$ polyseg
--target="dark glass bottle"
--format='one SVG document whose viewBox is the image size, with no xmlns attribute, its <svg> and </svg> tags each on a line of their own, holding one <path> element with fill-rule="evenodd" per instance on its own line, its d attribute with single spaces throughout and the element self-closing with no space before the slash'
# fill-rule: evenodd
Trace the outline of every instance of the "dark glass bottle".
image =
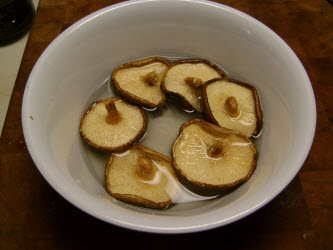
<svg viewBox="0 0 333 250">
<path fill-rule="evenodd" d="M 35 13 L 33 4 L 32 4 L 31 0 L 0 0 L 0 46 L 3 46 L 15 41 L 25 34 L 29 30 Z"/>
</svg>

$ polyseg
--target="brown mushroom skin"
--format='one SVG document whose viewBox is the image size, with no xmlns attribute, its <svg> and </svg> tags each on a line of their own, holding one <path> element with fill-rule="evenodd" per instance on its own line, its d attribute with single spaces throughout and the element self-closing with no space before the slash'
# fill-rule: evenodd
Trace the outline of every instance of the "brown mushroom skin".
<svg viewBox="0 0 333 250">
<path fill-rule="evenodd" d="M 144 59 L 126 63 L 117 67 L 112 73 L 111 77 L 112 83 L 116 89 L 119 94 L 120 95 L 127 101 L 130 103 L 139 105 L 150 109 L 154 109 L 160 107 L 164 104 L 166 100 L 166 95 L 157 105 L 139 97 L 121 88 L 119 84 L 116 80 L 115 77 L 115 73 L 120 69 L 136 67 L 142 67 L 155 62 L 161 62 L 168 66 L 169 68 L 170 64 L 167 60 L 159 57 L 151 57 Z"/>
<path fill-rule="evenodd" d="M 91 104 L 91 105 L 83 115 L 80 122 L 80 135 L 84 142 L 88 144 L 90 146 L 98 151 L 107 152 L 121 152 L 125 150 L 131 146 L 139 140 L 144 134 L 146 130 L 147 126 L 147 119 L 146 115 L 144 111 L 141 107 L 136 106 L 140 111 L 142 115 L 143 119 L 143 126 L 142 128 L 137 135 L 137 136 L 127 143 L 121 146 L 117 147 L 103 147 L 96 144 L 87 138 L 84 133 L 82 129 L 82 124 L 85 117 L 88 114 L 95 104 L 108 101 L 108 99 L 102 99 L 104 100 L 99 100 Z M 114 102 L 115 102 L 122 99 L 120 98 L 113 98 Z"/>
<path fill-rule="evenodd" d="M 225 133 L 223 132 L 233 133 L 241 135 L 246 138 L 246 137 L 239 132 L 220 127 L 220 126 L 210 123 L 200 119 L 194 119 L 186 123 L 181 126 L 179 134 L 172 147 L 173 162 L 173 166 L 180 182 L 188 189 L 193 192 L 200 195 L 205 196 L 224 196 L 232 192 L 238 188 L 247 181 L 251 177 L 254 172 L 256 168 L 256 164 L 258 155 L 257 151 L 253 148 L 255 152 L 250 170 L 246 176 L 232 183 L 220 185 L 216 185 L 200 182 L 192 179 L 187 176 L 181 169 L 177 164 L 177 161 L 175 157 L 175 152 L 174 154 L 176 144 L 178 140 L 182 135 L 182 131 L 185 127 L 194 123 L 200 124 L 206 130 L 212 133 Z M 251 143 L 250 139 L 247 140 Z"/>
<path fill-rule="evenodd" d="M 188 102 L 189 101 L 180 94 L 172 91 L 167 90 L 165 86 L 165 77 L 167 73 L 170 69 L 171 68 L 177 65 L 185 63 L 194 63 L 192 64 L 199 63 L 203 63 L 208 65 L 218 72 L 221 76 L 222 77 L 226 77 L 225 72 L 224 74 L 223 70 L 213 63 L 207 60 L 201 59 L 188 59 L 184 60 L 181 60 L 171 64 L 167 71 L 165 73 L 163 78 L 161 82 L 161 90 L 167 95 L 169 95 L 177 97 L 187 110 L 197 110 Z"/>
<path fill-rule="evenodd" d="M 172 205 L 172 200 L 170 199 L 169 201 L 157 203 L 147 199 L 145 199 L 139 196 L 131 194 L 126 194 L 112 193 L 111 190 L 109 181 L 108 177 L 110 169 L 114 156 L 112 153 L 108 161 L 105 174 L 106 186 L 107 192 L 113 197 L 126 203 L 141 207 L 147 208 L 160 209 L 165 209 Z M 153 155 L 171 163 L 172 163 L 171 159 L 168 157 L 141 145 L 134 145 L 128 149 L 131 150 L 138 150 L 142 152 L 145 156 Z M 171 172 L 171 173 L 177 180 L 177 176 L 175 172 Z"/>
<path fill-rule="evenodd" d="M 255 105 L 256 115 L 257 119 L 256 128 L 252 135 L 252 137 L 258 137 L 261 133 L 263 125 L 263 117 L 259 95 L 256 88 L 253 86 L 247 83 L 232 79 L 229 79 L 225 77 L 221 77 L 223 78 L 215 78 L 208 81 L 204 83 L 201 89 L 202 93 L 202 101 L 204 112 L 207 118 L 213 123 L 219 126 L 218 122 L 214 117 L 211 111 L 208 100 L 206 89 L 208 85 L 214 82 L 222 80 L 227 80 L 227 81 L 241 85 L 252 90 L 253 95 L 255 100 Z"/>
<path fill-rule="evenodd" d="M 160 209 L 160 210 L 168 208 L 172 203 L 171 201 L 158 203 L 148 200 L 136 195 L 129 194 L 125 194 L 111 193 L 108 189 L 108 193 L 113 197 L 126 203 L 140 207 L 156 209 Z"/>
</svg>

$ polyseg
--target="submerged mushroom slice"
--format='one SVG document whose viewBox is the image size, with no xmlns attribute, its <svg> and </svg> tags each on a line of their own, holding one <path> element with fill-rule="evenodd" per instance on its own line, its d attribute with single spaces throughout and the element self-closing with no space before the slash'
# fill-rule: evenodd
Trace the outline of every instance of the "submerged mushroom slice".
<svg viewBox="0 0 333 250">
<path fill-rule="evenodd" d="M 203 104 L 205 112 L 210 120 L 214 123 L 226 128 L 238 131 L 247 136 L 247 137 L 258 136 L 261 131 L 263 119 L 259 97 L 256 89 L 252 86 L 246 83 L 234 80 L 230 80 L 223 78 L 218 79 L 214 79 L 205 83 L 202 88 L 203 98 Z"/>
<path fill-rule="evenodd" d="M 165 59 L 157 57 L 153 57 L 145 59 L 127 63 L 123 65 L 119 66 L 113 71 L 112 78 L 113 83 L 120 95 L 121 95 L 126 99 L 131 102 L 148 108 L 155 108 L 160 106 L 164 104 L 166 97 L 164 93 L 160 90 L 160 84 L 165 72 L 170 64 Z"/>
<path fill-rule="evenodd" d="M 80 125 L 80 133 L 83 139 L 90 145 L 100 150 L 109 151 L 114 151 L 116 152 L 121 151 L 132 145 L 138 140 L 139 140 L 144 133 L 146 129 L 147 120 L 144 111 L 139 107 L 127 103 L 118 97 L 113 99 L 108 99 L 100 100 L 92 104 L 82 117 Z"/>
<path fill-rule="evenodd" d="M 233 190 L 248 180 L 253 173 L 256 165 L 256 159 L 257 153 L 252 141 L 238 132 L 223 128 L 199 119 L 194 119 L 184 124 L 181 128 L 179 136 L 174 143 L 172 148 L 173 160 L 173 164 L 181 182 L 189 189 L 202 195 L 212 195 L 225 194 Z"/>
<path fill-rule="evenodd" d="M 205 60 L 201 60 L 185 60 L 179 61 L 171 65 L 165 74 L 161 87 L 163 91 L 167 94 L 174 95 L 180 97 L 187 109 L 194 109 L 201 112 L 203 111 L 201 103 L 201 87 L 203 83 L 211 79 L 225 76 L 222 70 L 217 66 L 211 62 Z"/>
<path fill-rule="evenodd" d="M 172 202 L 173 198 L 179 193 L 179 185 L 178 180 L 173 168 L 171 159 L 159 153 L 140 145 L 134 145 L 126 151 L 122 153 L 113 153 L 108 160 L 106 171 L 106 177 L 107 189 L 110 195 L 117 199 L 127 203 L 150 208 L 156 208 L 160 209 L 168 207 Z"/>
</svg>

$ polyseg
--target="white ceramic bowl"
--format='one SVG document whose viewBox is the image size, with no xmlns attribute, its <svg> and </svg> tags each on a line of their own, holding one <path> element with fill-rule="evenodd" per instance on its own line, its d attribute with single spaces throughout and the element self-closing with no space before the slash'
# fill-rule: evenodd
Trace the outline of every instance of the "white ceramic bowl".
<svg viewBox="0 0 333 250">
<path fill-rule="evenodd" d="M 229 7 L 207 1 L 131 1 L 114 5 L 98 11 L 84 18 L 73 25 L 56 38 L 41 56 L 32 71 L 26 86 L 23 102 L 22 115 L 24 134 L 29 151 L 38 169 L 53 188 L 74 205 L 86 212 L 104 221 L 127 228 L 148 232 L 171 233 L 194 232 L 222 226 L 247 216 L 266 204 L 282 191 L 298 172 L 308 154 L 314 135 L 316 119 L 315 100 L 309 79 L 301 63 L 285 42 L 266 26 L 247 15 Z M 79 137 L 79 123 L 81 115 L 91 102 L 99 98 L 110 96 L 110 88 L 102 84 L 116 66 L 129 61 L 154 55 L 173 57 L 203 58 L 214 61 L 228 71 L 233 78 L 251 83 L 256 86 L 260 94 L 264 112 L 264 132 L 256 142 L 259 158 L 256 171 L 250 180 L 238 189 L 226 197 L 214 200 L 179 204 L 165 211 L 153 212 L 132 207 L 113 200 L 105 191 L 104 172 L 105 157 L 88 149 Z M 167 115 L 151 120 L 147 136 L 143 143 L 162 153 L 169 154 L 172 141 L 176 138 L 178 130 L 183 118 L 178 114 L 174 121 Z"/>
</svg>

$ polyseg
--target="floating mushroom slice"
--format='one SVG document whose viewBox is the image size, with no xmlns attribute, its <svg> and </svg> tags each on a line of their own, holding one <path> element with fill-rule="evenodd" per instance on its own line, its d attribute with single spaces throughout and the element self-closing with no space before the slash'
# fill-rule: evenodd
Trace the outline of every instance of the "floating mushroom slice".
<svg viewBox="0 0 333 250">
<path fill-rule="evenodd" d="M 124 150 L 133 144 L 142 137 L 146 129 L 147 120 L 144 111 L 139 107 L 127 103 L 118 97 L 113 99 L 106 99 L 98 101 L 92 104 L 82 117 L 80 127 L 80 133 L 83 139 L 90 145 L 100 150 L 109 151 L 114 151 L 116 152 Z"/>
<path fill-rule="evenodd" d="M 174 95 L 180 97 L 182 101 L 187 109 L 194 109 L 198 111 L 202 112 L 203 110 L 201 103 L 201 85 L 205 82 L 211 79 L 220 77 L 225 76 L 222 70 L 217 66 L 211 62 L 204 60 L 183 60 L 172 64 L 165 74 L 161 87 L 163 91 L 167 94 Z"/>
<path fill-rule="evenodd" d="M 202 195 L 212 195 L 225 194 L 233 190 L 248 180 L 254 171 L 256 164 L 256 150 L 251 140 L 236 131 L 229 130 L 205 121 L 198 119 L 194 119 L 184 124 L 181 128 L 179 136 L 174 143 L 172 148 L 173 160 L 173 164 L 181 182 L 192 191 Z"/>
<path fill-rule="evenodd" d="M 256 89 L 252 86 L 246 83 L 234 80 L 229 80 L 225 78 L 218 79 L 214 79 L 205 83 L 202 88 L 203 98 L 203 104 L 205 112 L 210 120 L 214 123 L 226 128 L 238 131 L 249 137 L 259 135 L 261 131 L 263 119 L 259 97 Z"/>
<path fill-rule="evenodd" d="M 164 104 L 166 97 L 164 93 L 160 90 L 160 84 L 165 72 L 170 64 L 165 59 L 157 57 L 154 57 L 145 59 L 127 63 L 116 68 L 112 75 L 112 80 L 114 85 L 118 91 L 120 95 L 121 95 L 130 102 L 149 108 L 155 108 L 160 106 Z"/>
<path fill-rule="evenodd" d="M 127 203 L 150 208 L 156 208 L 160 209 L 168 207 L 172 202 L 173 198 L 179 193 L 179 183 L 173 168 L 171 159 L 159 153 L 140 145 L 134 145 L 126 151 L 122 153 L 113 153 L 108 160 L 106 171 L 106 177 L 107 189 L 110 195 L 117 199 Z"/>
</svg>

